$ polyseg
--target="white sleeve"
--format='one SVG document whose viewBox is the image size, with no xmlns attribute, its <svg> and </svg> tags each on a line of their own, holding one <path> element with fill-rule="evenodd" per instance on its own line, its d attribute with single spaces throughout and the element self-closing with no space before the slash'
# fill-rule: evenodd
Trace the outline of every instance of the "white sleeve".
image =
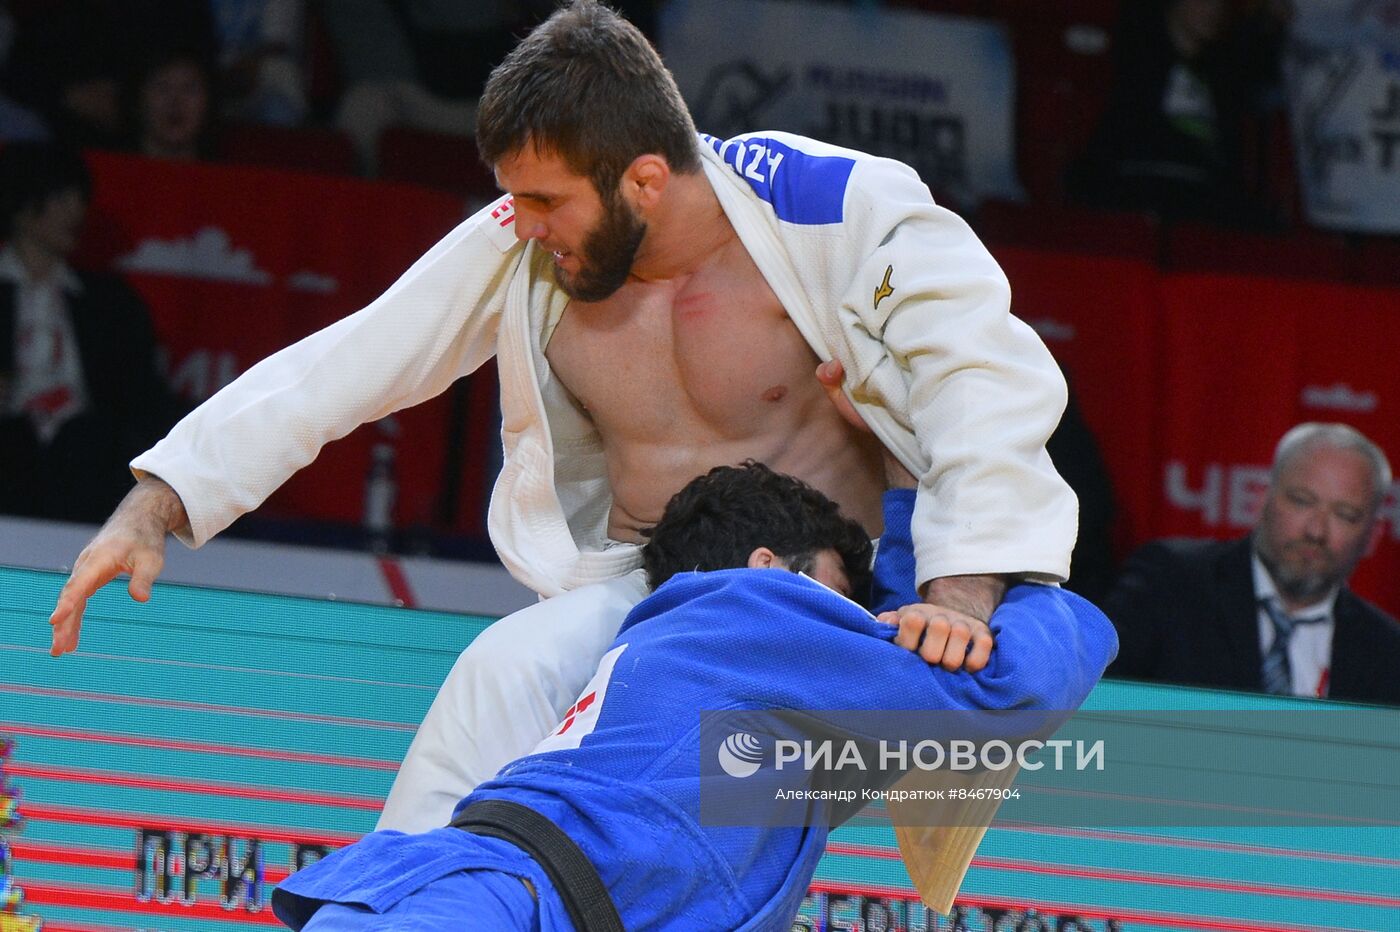
<svg viewBox="0 0 1400 932">
<path fill-rule="evenodd" d="M 256 508 L 295 472 L 312 461 L 324 444 L 349 434 L 354 428 L 425 400 L 445 390 L 455 379 L 476 369 L 495 353 L 497 328 L 509 281 L 521 254 L 510 234 L 491 218 L 492 204 L 457 227 L 420 259 L 378 299 L 361 310 L 259 362 L 184 418 L 164 439 L 130 463 L 134 473 L 156 475 L 176 489 L 189 517 L 189 532 L 178 535 L 186 543 L 197 548 L 243 514 Z"/>
<path fill-rule="evenodd" d="M 1051 463 L 1044 446 L 1067 404 L 1067 386 L 1057 364 L 1032 328 L 1010 314 L 1010 287 L 1000 267 L 960 216 L 934 204 L 926 187 L 912 170 L 888 159 L 857 163 L 847 207 L 865 249 L 843 303 L 883 345 L 887 358 L 898 366 L 908 386 L 908 421 L 928 469 L 922 471 L 913 524 L 918 581 L 964 574 L 1013 573 L 1044 581 L 1064 581 L 1077 533 L 1077 498 Z"/>
</svg>

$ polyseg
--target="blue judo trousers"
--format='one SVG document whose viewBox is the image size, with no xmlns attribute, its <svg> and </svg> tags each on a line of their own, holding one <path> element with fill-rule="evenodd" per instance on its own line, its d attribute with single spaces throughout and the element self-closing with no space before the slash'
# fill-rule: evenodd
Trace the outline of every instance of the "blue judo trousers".
<svg viewBox="0 0 1400 932">
<path fill-rule="evenodd" d="M 511 800 L 544 814 L 572 838 L 596 867 L 628 930 L 789 930 L 828 839 L 829 827 L 706 826 L 700 820 L 700 710 L 1073 710 L 1081 704 L 1117 651 L 1115 630 L 1101 612 L 1080 597 L 1055 587 L 1023 585 L 1012 588 L 989 622 L 997 640 L 988 665 L 977 673 L 946 671 L 891 643 L 896 631 L 851 601 L 804 576 L 772 569 L 738 569 L 675 575 L 630 612 L 595 677 L 558 729 L 531 754 L 508 765 L 458 805 L 491 799 Z M 426 833 L 376 832 L 287 878 L 273 894 L 274 913 L 295 930 L 572 929 L 562 901 L 538 864 L 510 842 L 443 827 Z M 919 601 L 913 590 L 912 490 L 894 490 L 885 496 L 885 530 L 875 563 L 877 611 Z"/>
</svg>

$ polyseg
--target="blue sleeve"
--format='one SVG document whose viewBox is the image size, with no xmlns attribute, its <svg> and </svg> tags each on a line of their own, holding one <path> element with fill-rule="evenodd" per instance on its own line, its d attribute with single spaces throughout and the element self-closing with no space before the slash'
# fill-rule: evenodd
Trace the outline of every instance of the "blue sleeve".
<svg viewBox="0 0 1400 932">
<path fill-rule="evenodd" d="M 984 669 L 975 673 L 964 670 L 949 672 L 897 647 L 886 660 L 887 681 L 881 690 L 890 708 L 1066 710 L 1077 708 L 1089 694 L 1118 650 L 1115 630 L 1101 611 L 1083 598 L 1061 588 L 1032 584 L 1013 586 L 988 622 L 997 642 Z"/>
<path fill-rule="evenodd" d="M 885 492 L 883 498 L 884 528 L 873 567 L 873 579 L 871 599 L 872 613 L 876 614 L 921 601 L 917 593 L 915 580 L 916 568 L 911 526 L 916 496 L 916 489 L 892 489 Z"/>
<path fill-rule="evenodd" d="M 1117 638 L 1111 623 L 1095 606 L 1065 589 L 1025 583 L 1012 588 L 989 622 L 997 641 L 986 668 L 975 673 L 964 670 L 950 672 L 888 642 L 870 645 L 868 650 L 845 650 L 841 662 L 841 692 L 842 710 L 880 710 L 831 712 L 829 722 L 844 732 L 872 739 L 921 740 L 929 735 L 916 732 L 932 720 L 915 716 L 890 715 L 891 711 L 987 711 L 1012 710 L 1042 715 L 1003 719 L 972 717 L 959 724 L 977 724 L 998 737 L 1012 738 L 1047 725 L 1054 726 L 1082 704 L 1117 651 Z M 884 640 L 888 626 L 872 626 L 872 632 Z"/>
<path fill-rule="evenodd" d="M 889 654 L 881 699 L 891 708 L 965 709 L 1074 709 L 1084 700 L 1118 650 L 1117 634 L 1098 608 L 1077 595 L 1055 587 L 1025 584 L 1012 587 L 988 622 L 997 642 L 985 669 L 976 673 L 947 671 L 927 664 L 911 652 Z M 911 524 L 916 492 L 912 489 L 894 489 L 884 493 L 884 530 L 874 564 L 872 614 L 921 601 L 915 589 L 915 568 Z M 878 625 L 871 630 L 886 641 L 894 634 Z"/>
</svg>

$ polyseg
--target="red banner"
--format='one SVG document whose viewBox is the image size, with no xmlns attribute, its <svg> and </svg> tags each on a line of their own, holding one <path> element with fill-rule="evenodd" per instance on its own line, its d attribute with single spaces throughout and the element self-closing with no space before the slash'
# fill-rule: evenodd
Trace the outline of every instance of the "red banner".
<svg viewBox="0 0 1400 932">
<path fill-rule="evenodd" d="M 1400 399 L 1400 369 L 1392 360 L 1400 335 L 1400 291 L 1328 282 L 1203 273 L 1164 273 L 1149 261 L 1012 247 L 993 247 L 1012 281 L 1015 313 L 1032 323 L 1065 367 L 1112 476 L 1118 511 L 1117 542 L 1120 556 L 1148 540 L 1168 536 L 1236 537 L 1248 531 L 1257 517 L 1275 444 L 1287 429 L 1302 421 L 1339 421 L 1360 429 L 1400 464 L 1400 423 L 1392 410 Z M 1387 532 L 1373 557 L 1362 562 L 1352 581 L 1354 589 L 1398 615 L 1400 607 L 1400 506 L 1393 495 L 1386 507 Z"/>
<path fill-rule="evenodd" d="M 1120 550 L 1149 534 L 1142 511 L 1132 505 L 1151 499 L 1157 484 L 1143 465 L 1158 458 L 1157 436 L 1146 413 L 1160 405 L 1156 344 L 1161 299 L 1159 274 L 1154 264 L 1138 259 L 1049 252 L 1021 247 L 1000 247 L 993 250 L 1012 283 L 1014 312 L 1034 327 L 1065 369 L 1088 424 L 1092 427 L 1113 482 L 1119 505 L 1114 538 Z"/>
<path fill-rule="evenodd" d="M 167 351 L 171 384 L 193 402 L 207 397 L 258 360 L 370 302 L 462 217 L 462 203 L 449 195 L 410 186 L 265 169 L 156 161 L 96 152 L 89 157 L 96 181 L 83 261 L 123 272 L 148 302 L 159 339 Z M 443 483 L 451 401 L 445 396 L 395 416 L 393 425 L 368 425 L 332 446 L 277 493 L 260 514 L 360 523 L 373 445 L 385 441 L 396 447 L 395 465 L 398 493 L 394 519 L 399 526 L 434 524 Z M 480 530 L 481 477 L 474 471 L 461 486 L 470 503 L 460 506 L 452 530 Z"/>
<path fill-rule="evenodd" d="M 1304 421 L 1335 421 L 1352 425 L 1376 442 L 1395 463 L 1400 463 L 1400 424 L 1394 413 L 1400 397 L 1400 371 L 1393 358 L 1400 328 L 1400 292 L 1333 283 L 1185 273 L 1163 277 L 1163 404 L 1156 411 L 1164 444 L 1156 472 L 1161 489 L 1151 502 L 1150 536 L 1237 536 L 1253 525 L 1260 507 L 1275 443 L 1289 427 Z M 1400 613 L 1400 527 L 1393 495 L 1385 508 L 1386 532 L 1375 555 L 1361 563 L 1351 583 L 1356 590 L 1394 613 Z"/>
</svg>

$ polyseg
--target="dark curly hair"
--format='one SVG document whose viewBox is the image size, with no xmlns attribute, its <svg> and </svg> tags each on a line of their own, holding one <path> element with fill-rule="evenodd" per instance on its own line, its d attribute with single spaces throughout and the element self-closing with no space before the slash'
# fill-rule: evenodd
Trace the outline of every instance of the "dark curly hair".
<svg viewBox="0 0 1400 932">
<path fill-rule="evenodd" d="M 649 539 L 642 552 L 648 583 L 654 590 L 678 572 L 705 571 L 744 567 L 755 548 L 766 547 L 784 560 L 793 572 L 809 571 L 819 550 L 832 549 L 840 556 L 855 599 L 863 602 L 868 596 L 871 577 L 872 544 L 869 535 L 857 522 L 842 515 L 835 502 L 803 482 L 750 460 L 739 466 L 720 466 L 693 480 L 670 499 L 658 524 L 644 532 Z"/>
</svg>

